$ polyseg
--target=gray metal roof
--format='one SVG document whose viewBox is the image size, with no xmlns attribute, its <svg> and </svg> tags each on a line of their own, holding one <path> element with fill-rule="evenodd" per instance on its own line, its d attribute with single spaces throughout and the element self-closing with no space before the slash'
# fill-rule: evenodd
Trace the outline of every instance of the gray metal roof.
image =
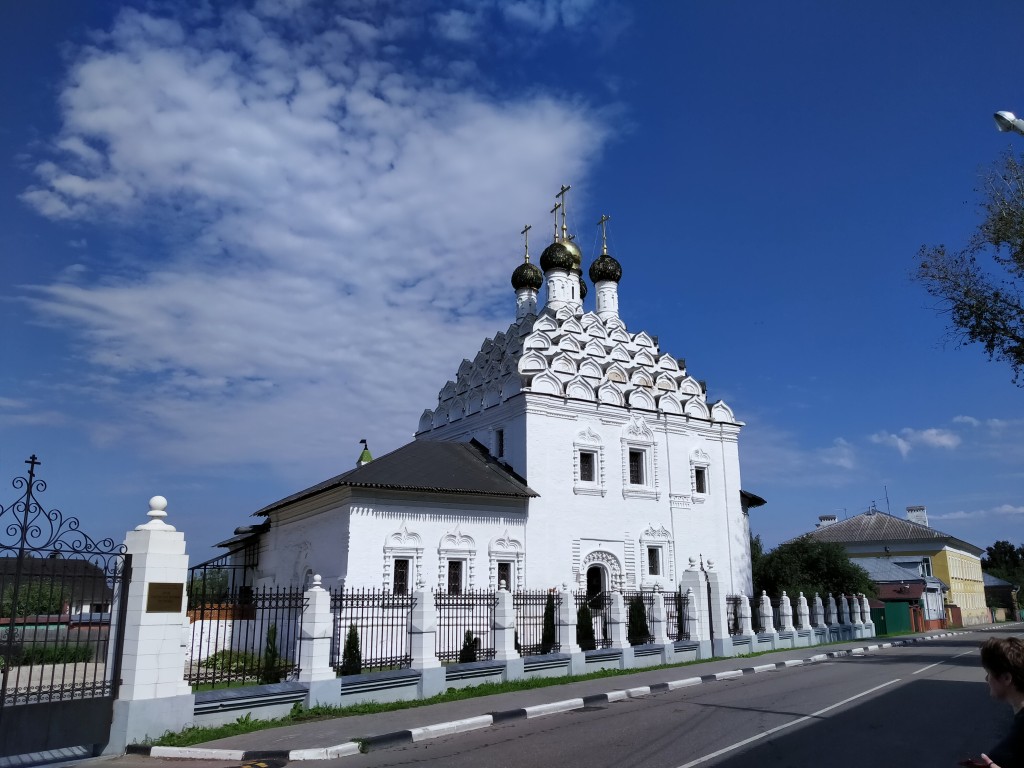
<svg viewBox="0 0 1024 768">
<path fill-rule="evenodd" d="M 475 440 L 468 442 L 452 442 L 425 440 L 416 440 L 362 466 L 336 476 L 276 502 L 255 512 L 253 516 L 264 516 L 291 503 L 340 487 L 372 488 L 429 493 L 445 493 L 520 498 L 529 498 L 539 496 L 511 468 L 495 459 L 482 444 Z"/>
<path fill-rule="evenodd" d="M 865 569 L 873 582 L 898 582 L 914 580 L 923 582 L 923 577 L 916 571 L 900 566 L 888 559 L 871 557 L 873 558 L 850 558 L 851 562 Z"/>
<path fill-rule="evenodd" d="M 824 525 L 807 534 L 817 540 L 844 544 L 877 543 L 930 543 L 938 545 L 948 544 L 980 556 L 985 550 L 950 535 L 923 525 L 876 510 L 870 510 L 845 520 Z"/>
<path fill-rule="evenodd" d="M 1018 586 L 993 575 L 987 572 L 983 572 L 983 581 L 984 587 L 1011 587 Z"/>
</svg>

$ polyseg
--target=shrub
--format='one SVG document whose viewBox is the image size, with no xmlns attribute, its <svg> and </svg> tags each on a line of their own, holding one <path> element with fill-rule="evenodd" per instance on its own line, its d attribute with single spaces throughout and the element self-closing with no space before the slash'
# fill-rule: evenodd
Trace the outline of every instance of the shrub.
<svg viewBox="0 0 1024 768">
<path fill-rule="evenodd" d="M 686 633 L 686 617 L 684 607 L 683 593 L 680 588 L 675 595 L 676 615 L 676 621 L 677 637 L 681 639 Z"/>
<path fill-rule="evenodd" d="M 361 673 L 362 663 L 360 643 L 357 629 L 355 624 L 350 624 L 345 641 L 340 672 L 341 675 L 353 675 Z"/>
<path fill-rule="evenodd" d="M 596 639 L 593 626 L 593 620 L 592 613 L 588 605 L 585 603 L 578 609 L 577 616 L 577 626 L 576 635 L 577 643 L 583 651 L 594 650 L 596 647 Z"/>
<path fill-rule="evenodd" d="M 233 676 L 249 674 L 254 676 L 260 667 L 260 659 L 255 654 L 227 649 L 223 649 L 212 654 L 208 658 L 201 662 L 200 666 Z"/>
<path fill-rule="evenodd" d="M 460 650 L 458 659 L 459 663 L 477 662 L 477 642 L 472 631 L 467 630 L 465 634 L 463 646 Z"/>
<path fill-rule="evenodd" d="M 259 684 L 266 684 L 277 683 L 281 681 L 282 673 L 280 666 L 280 656 L 277 648 L 276 637 L 276 624 L 271 624 L 267 631 L 264 652 L 258 680 Z"/>
<path fill-rule="evenodd" d="M 628 615 L 627 636 L 628 640 L 631 645 L 638 645 L 643 644 L 649 641 L 650 633 L 647 621 L 646 609 L 641 595 L 635 595 L 630 601 Z"/>
<path fill-rule="evenodd" d="M 555 605 L 553 593 L 549 592 L 545 606 L 543 618 L 543 625 L 540 654 L 551 653 L 557 643 L 557 638 L 555 624 Z"/>
<path fill-rule="evenodd" d="M 66 644 L 61 646 L 24 647 L 21 651 L 19 663 L 24 665 L 43 664 L 60 664 L 92 661 L 93 655 L 93 650 L 91 646 Z"/>
</svg>

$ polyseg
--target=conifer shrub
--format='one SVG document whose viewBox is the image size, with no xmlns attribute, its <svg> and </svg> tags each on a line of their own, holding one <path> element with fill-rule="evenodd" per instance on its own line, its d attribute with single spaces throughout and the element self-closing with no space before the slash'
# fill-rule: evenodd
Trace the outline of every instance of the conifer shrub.
<svg viewBox="0 0 1024 768">
<path fill-rule="evenodd" d="M 641 595 L 636 595 L 630 599 L 628 613 L 627 636 L 630 645 L 639 645 L 648 642 L 650 637 L 650 632 L 647 620 L 646 609 Z"/>
<path fill-rule="evenodd" d="M 263 656 L 258 680 L 259 684 L 269 684 L 281 682 L 282 672 L 280 665 L 280 657 L 276 640 L 277 631 L 276 624 L 271 624 L 267 631 Z"/>
<path fill-rule="evenodd" d="M 684 607 L 684 596 L 680 588 L 675 595 L 676 613 L 676 620 L 677 638 L 682 639 L 686 633 L 686 619 Z"/>
<path fill-rule="evenodd" d="M 543 618 L 543 625 L 540 654 L 547 654 L 552 652 L 557 642 L 557 637 L 555 623 L 555 610 L 554 593 L 548 592 Z"/>
<path fill-rule="evenodd" d="M 343 650 L 342 662 L 340 672 L 341 676 L 360 674 L 362 670 L 362 663 L 360 642 L 356 625 L 354 623 L 349 625 Z"/>
<path fill-rule="evenodd" d="M 459 663 L 467 663 L 477 661 L 477 642 L 472 631 L 467 630 L 464 638 L 464 642 L 460 650 L 458 659 Z"/>
<path fill-rule="evenodd" d="M 594 630 L 592 613 L 588 604 L 584 602 L 577 611 L 577 622 L 576 637 L 577 643 L 583 651 L 596 650 L 596 639 Z"/>
</svg>

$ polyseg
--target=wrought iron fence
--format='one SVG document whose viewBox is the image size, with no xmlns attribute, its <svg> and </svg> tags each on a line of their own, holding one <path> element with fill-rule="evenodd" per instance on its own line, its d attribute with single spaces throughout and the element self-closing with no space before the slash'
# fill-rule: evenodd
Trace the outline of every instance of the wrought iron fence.
<svg viewBox="0 0 1024 768">
<path fill-rule="evenodd" d="M 666 595 L 665 598 L 667 629 L 669 639 L 673 641 L 690 640 L 689 628 L 686 618 L 689 610 L 688 593 L 684 593 L 680 590 Z"/>
<path fill-rule="evenodd" d="M 493 591 L 466 591 L 458 594 L 439 592 L 434 596 L 438 619 L 437 656 L 442 663 L 466 662 L 493 659 L 495 655 L 493 629 L 496 595 Z"/>
<path fill-rule="evenodd" d="M 573 594 L 577 613 L 577 636 L 583 650 L 590 650 L 608 648 L 611 644 L 611 639 L 608 633 L 607 616 L 611 602 L 611 595 L 607 592 L 601 592 L 595 595 L 590 595 L 585 591 L 578 591 Z M 581 630 L 581 621 L 587 621 L 589 616 L 591 633 Z M 589 637 L 592 632 L 593 639 L 593 647 L 589 647 Z M 585 607 L 586 611 L 581 610 Z"/>
<path fill-rule="evenodd" d="M 522 656 L 541 655 L 559 651 L 561 647 L 558 640 L 556 627 L 560 619 L 561 603 L 561 596 L 554 591 L 518 591 L 513 594 L 513 606 L 516 611 L 516 624 L 517 648 Z"/>
<path fill-rule="evenodd" d="M 117 694 L 120 661 L 119 642 L 123 636 L 125 600 L 130 573 L 130 555 L 110 538 L 95 540 L 79 528 L 79 520 L 56 509 L 47 510 L 38 503 L 37 494 L 46 491 L 46 483 L 34 474 L 40 462 L 33 454 L 25 477 L 16 477 L 11 484 L 24 493 L 13 503 L 0 509 L 0 709 L 0 722 L 6 706 L 111 697 Z"/>
<path fill-rule="evenodd" d="M 728 631 L 731 636 L 735 636 L 740 634 L 742 629 L 741 624 L 740 611 L 742 603 L 742 596 L 738 595 L 727 595 L 726 600 L 726 606 L 728 626 Z"/>
<path fill-rule="evenodd" d="M 249 575 L 256 565 L 258 548 L 256 539 L 251 539 L 228 552 L 189 568 L 188 587 L 189 603 L 187 608 L 192 609 L 201 605 L 215 603 L 231 595 L 249 589 Z"/>
<path fill-rule="evenodd" d="M 347 590 L 331 590 L 331 610 L 334 618 L 331 657 L 332 666 L 338 674 L 345 675 L 409 667 L 411 663 L 409 628 L 411 612 L 417 602 L 412 594 L 397 593 L 380 589 L 351 589 Z"/>
<path fill-rule="evenodd" d="M 298 640 L 306 599 L 301 589 L 284 587 L 256 589 L 242 587 L 206 603 L 197 595 L 189 594 L 190 641 L 187 650 L 186 680 L 194 687 L 213 688 L 249 684 L 262 684 L 279 682 L 297 677 L 299 669 Z"/>
<path fill-rule="evenodd" d="M 627 614 L 627 636 L 631 645 L 638 645 L 652 643 L 654 639 L 650 631 L 650 620 L 656 593 L 652 591 L 640 590 L 624 590 L 622 593 Z M 644 610 L 642 616 L 637 605 L 642 605 Z"/>
</svg>

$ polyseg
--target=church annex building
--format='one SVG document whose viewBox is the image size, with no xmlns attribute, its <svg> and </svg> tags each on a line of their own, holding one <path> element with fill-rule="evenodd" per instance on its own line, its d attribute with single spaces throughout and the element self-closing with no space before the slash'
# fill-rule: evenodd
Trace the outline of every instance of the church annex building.
<svg viewBox="0 0 1024 768">
<path fill-rule="evenodd" d="M 374 461 L 365 449 L 357 467 L 255 512 L 261 523 L 239 530 L 221 546 L 248 546 L 254 586 L 304 586 L 318 573 L 325 582 L 406 592 L 421 584 L 439 591 L 494 590 L 502 580 L 511 589 L 548 589 L 564 584 L 593 593 L 618 587 L 674 590 L 691 557 L 713 562 L 729 594 L 752 593 L 747 508 L 765 501 L 741 490 L 738 439 L 742 424 L 724 402 L 708 402 L 704 385 L 687 373 L 683 360 L 660 350 L 656 336 L 628 329 L 618 310 L 618 285 L 624 270 L 604 247 L 587 271 L 596 297 L 589 311 L 580 249 L 567 232 L 563 207 L 559 234 L 557 205 L 555 235 L 535 266 L 527 253 L 512 275 L 516 319 L 462 362 L 453 379 L 441 385 L 436 404 L 421 414 L 414 441 Z"/>
</svg>

